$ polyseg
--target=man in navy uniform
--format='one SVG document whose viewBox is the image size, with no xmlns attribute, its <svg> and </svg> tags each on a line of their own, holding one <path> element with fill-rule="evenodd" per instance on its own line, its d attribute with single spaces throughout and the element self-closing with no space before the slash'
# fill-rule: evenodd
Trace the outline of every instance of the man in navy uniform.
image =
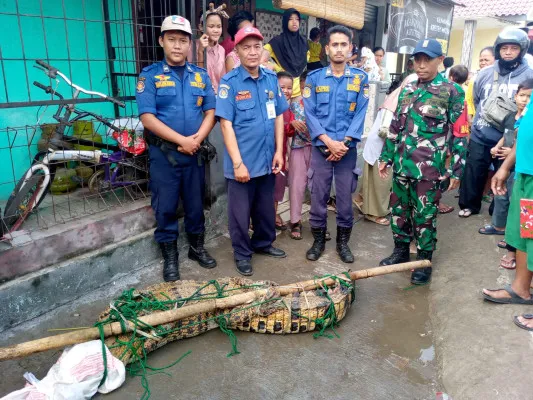
<svg viewBox="0 0 533 400">
<path fill-rule="evenodd" d="M 325 47 L 331 61 L 328 67 L 316 70 L 308 74 L 303 94 L 305 115 L 313 146 L 310 168 L 308 174 L 311 197 L 310 223 L 314 241 L 306 256 L 308 260 L 317 261 L 325 249 L 327 225 L 327 205 L 333 178 L 335 178 L 337 218 L 336 250 L 343 262 L 354 263 L 354 258 L 348 244 L 353 224 L 352 194 L 357 186 L 356 162 L 357 156 L 356 146 L 362 135 L 369 94 L 368 79 L 365 71 L 346 65 L 346 60 L 352 49 L 352 32 L 346 28 L 338 25 L 328 29 L 328 43 Z"/>
<path fill-rule="evenodd" d="M 169 16 L 163 21 L 159 42 L 164 51 L 164 60 L 143 69 L 137 82 L 136 97 L 141 120 L 147 131 L 147 140 L 149 144 L 150 166 L 150 186 L 152 194 L 152 204 L 157 224 L 155 239 L 159 244 L 164 258 L 163 276 L 165 281 L 174 281 L 180 279 L 177 248 L 178 228 L 177 209 L 181 195 L 185 213 L 184 222 L 190 246 L 188 256 L 205 268 L 212 268 L 216 266 L 216 262 L 204 248 L 204 219 L 203 208 L 205 177 L 205 168 L 199 157 L 198 151 L 202 142 L 209 134 L 215 123 L 214 111 L 216 99 L 207 71 L 186 62 L 186 58 L 191 44 L 192 33 L 189 21 L 180 16 Z"/>
<path fill-rule="evenodd" d="M 219 117 L 225 144 L 224 165 L 224 174 L 227 180 L 228 200 L 228 222 L 237 270 L 244 275 L 253 275 L 251 259 L 254 252 L 274 257 L 281 258 L 286 256 L 285 252 L 272 246 L 275 236 L 274 184 L 276 175 L 283 169 L 283 113 L 289 107 L 279 87 L 276 74 L 267 69 L 260 67 L 263 37 L 257 28 L 244 27 L 235 36 L 235 48 L 242 64 L 224 76 L 220 82 L 215 115 Z M 251 216 L 254 232 L 251 240 L 248 232 Z"/>
</svg>

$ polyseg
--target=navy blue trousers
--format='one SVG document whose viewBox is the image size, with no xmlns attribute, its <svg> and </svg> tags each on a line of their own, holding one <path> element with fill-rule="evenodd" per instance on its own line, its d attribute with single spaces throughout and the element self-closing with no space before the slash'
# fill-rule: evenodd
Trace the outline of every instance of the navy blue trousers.
<svg viewBox="0 0 533 400">
<path fill-rule="evenodd" d="M 356 190 L 358 177 L 356 170 L 357 150 L 352 148 L 338 161 L 332 162 L 326 161 L 326 157 L 314 146 L 312 152 L 310 167 L 308 171 L 308 183 L 311 193 L 310 226 L 316 228 L 327 228 L 327 202 L 330 196 L 331 187 L 333 179 L 335 179 L 335 185 L 337 216 L 337 226 L 347 228 L 351 228 L 353 224 L 354 216 L 352 205 L 352 193 Z"/>
<path fill-rule="evenodd" d="M 155 146 L 149 146 L 150 161 L 150 187 L 152 194 L 151 202 L 157 224 L 155 235 L 156 242 L 163 243 L 177 240 L 179 231 L 177 214 L 180 198 L 182 198 L 185 215 L 184 219 L 185 231 L 192 234 L 198 234 L 204 232 L 204 219 L 203 206 L 205 186 L 205 166 L 198 166 L 197 157 L 185 155 L 174 151 L 170 152 L 178 164 L 174 167 L 168 159 L 166 154 L 162 152 L 160 148 Z"/>
<path fill-rule="evenodd" d="M 234 252 L 235 260 L 249 260 L 254 252 L 271 246 L 276 237 L 275 226 L 274 192 L 275 178 L 274 173 L 254 178 L 244 184 L 232 179 L 227 179 L 228 207 L 228 226 Z M 251 217 L 254 231 L 251 239 L 248 232 Z"/>
</svg>

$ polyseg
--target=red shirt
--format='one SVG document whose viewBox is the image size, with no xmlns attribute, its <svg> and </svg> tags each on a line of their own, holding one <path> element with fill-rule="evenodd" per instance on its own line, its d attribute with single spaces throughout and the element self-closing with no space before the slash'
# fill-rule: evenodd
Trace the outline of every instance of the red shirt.
<svg viewBox="0 0 533 400">
<path fill-rule="evenodd" d="M 465 137 L 469 135 L 470 133 L 470 127 L 468 121 L 468 110 L 467 103 L 465 100 L 464 108 L 463 112 L 458 119 L 453 125 L 453 135 L 456 137 Z"/>
</svg>

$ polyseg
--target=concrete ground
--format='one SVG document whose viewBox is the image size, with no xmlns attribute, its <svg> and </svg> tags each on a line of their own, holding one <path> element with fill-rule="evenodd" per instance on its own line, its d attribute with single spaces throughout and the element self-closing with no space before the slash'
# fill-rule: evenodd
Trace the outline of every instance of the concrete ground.
<svg viewBox="0 0 533 400">
<path fill-rule="evenodd" d="M 477 228 L 489 220 L 486 216 L 474 216 L 466 220 L 458 219 L 457 212 L 439 217 L 439 249 L 435 256 L 434 280 L 430 286 L 412 288 L 409 284 L 409 273 L 395 274 L 358 281 L 356 300 L 338 330 L 340 339 L 313 338 L 311 334 L 273 336 L 244 332 L 236 332 L 240 354 L 227 359 L 230 346 L 227 337 L 219 331 L 210 331 L 198 337 L 172 343 L 149 355 L 148 362 L 153 367 L 168 365 L 191 349 L 191 354 L 162 374 L 149 376 L 152 399 L 246 399 L 252 397 L 262 399 L 278 398 L 283 399 L 435 399 L 437 392 L 444 391 L 456 399 L 532 399 L 533 382 L 529 378 L 532 363 L 523 351 L 531 350 L 533 335 L 513 326 L 511 317 L 514 313 L 530 311 L 529 307 L 486 304 L 479 297 L 481 287 L 495 287 L 512 278 L 512 272 L 498 270 L 498 261 L 503 251 L 496 248 L 496 238 L 478 235 Z M 287 234 L 282 232 L 275 244 L 288 252 L 288 259 L 278 260 L 258 256 L 254 257 L 255 279 L 267 279 L 282 283 L 288 283 L 327 273 L 339 273 L 348 268 L 359 269 L 376 266 L 392 249 L 391 229 L 361 220 L 355 226 L 351 242 L 357 261 L 352 265 L 342 264 L 335 253 L 334 241 L 328 242 L 326 253 L 317 263 L 305 261 L 305 252 L 312 241 L 308 226 L 304 224 L 304 240 L 292 241 Z M 125 287 L 142 287 L 160 280 L 160 265 L 152 265 L 83 299 L 4 333 L 0 345 L 7 345 L 48 335 L 48 329 L 91 325 L 101 310 Z M 59 350 L 1 363 L 0 395 L 24 386 L 22 374 L 29 370 L 41 378 L 59 356 Z M 221 236 L 208 244 L 220 266 L 213 270 L 203 270 L 187 260 L 182 263 L 182 278 L 206 280 L 224 276 L 236 276 L 229 239 Z M 140 398 L 143 392 L 139 378 L 128 377 L 122 388 L 104 397 L 111 400 Z M 335 215 L 331 213 L 329 223 L 334 237 Z M 455 203 L 454 198 L 447 197 L 449 203 Z"/>
</svg>

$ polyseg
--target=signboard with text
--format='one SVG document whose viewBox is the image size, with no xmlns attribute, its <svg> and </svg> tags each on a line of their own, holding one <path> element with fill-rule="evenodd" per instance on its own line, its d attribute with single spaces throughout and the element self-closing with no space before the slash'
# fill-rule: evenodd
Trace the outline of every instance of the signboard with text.
<svg viewBox="0 0 533 400">
<path fill-rule="evenodd" d="M 389 28 L 389 35 L 387 45 L 387 51 L 404 54 L 412 54 L 417 41 L 427 38 L 437 39 L 442 45 L 445 54 L 447 51 L 453 13 L 453 6 L 445 6 L 422 0 L 392 0 L 391 5 L 391 14 Z"/>
</svg>

